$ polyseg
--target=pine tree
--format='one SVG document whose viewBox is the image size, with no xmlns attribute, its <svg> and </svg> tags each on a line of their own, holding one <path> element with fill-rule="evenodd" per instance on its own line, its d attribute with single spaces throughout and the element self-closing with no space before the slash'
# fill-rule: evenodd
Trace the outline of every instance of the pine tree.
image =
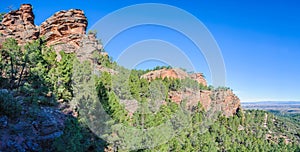
<svg viewBox="0 0 300 152">
<path fill-rule="evenodd" d="M 72 87 L 72 80 L 73 68 L 73 64 L 75 57 L 75 55 L 73 54 L 68 54 L 63 51 L 60 52 L 61 58 L 61 59 L 57 64 L 54 70 L 50 72 L 51 78 L 52 78 L 53 88 L 59 99 L 63 99 L 69 101 L 71 100 L 73 96 Z"/>
<path fill-rule="evenodd" d="M 19 65 L 20 65 L 21 58 L 23 54 L 21 51 L 21 49 L 19 45 L 18 47 L 18 43 L 15 39 L 11 38 L 8 38 L 3 44 L 3 49 L 1 53 L 2 59 L 5 62 L 9 64 L 3 64 L 2 70 L 2 74 L 3 72 L 9 80 L 9 86 L 12 90 L 15 87 L 17 78 L 18 71 L 20 67 Z"/>
</svg>

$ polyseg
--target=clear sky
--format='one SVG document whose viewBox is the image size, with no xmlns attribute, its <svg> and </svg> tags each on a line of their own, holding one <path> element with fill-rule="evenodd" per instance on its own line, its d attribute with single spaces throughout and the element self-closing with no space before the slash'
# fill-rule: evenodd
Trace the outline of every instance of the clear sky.
<svg viewBox="0 0 300 152">
<path fill-rule="evenodd" d="M 0 7 L 0 12 L 8 12 L 8 6 L 17 9 L 21 3 L 30 3 L 34 6 L 35 22 L 38 25 L 57 11 L 78 8 L 84 10 L 89 22 L 89 28 L 101 18 L 111 12 L 120 8 L 130 5 L 141 3 L 162 3 L 176 6 L 189 12 L 201 20 L 212 34 L 217 42 L 222 52 L 226 68 L 226 74 L 227 86 L 233 89 L 242 101 L 300 101 L 300 8 L 300 2 L 297 0 L 270 0 L 252 1 L 248 0 L 244 1 L 228 0 L 219 1 L 215 0 L 166 1 L 162 0 L 158 1 L 133 1 L 116 0 L 112 2 L 107 0 L 94 1 L 72 0 L 48 1 L 32 0 L 34 1 L 18 0 L 10 1 L 6 0 L 1 2 Z M 148 33 L 139 37 L 139 39 L 146 38 L 154 38 L 161 37 L 161 31 L 166 38 L 176 36 L 176 32 L 168 31 L 162 27 L 152 26 L 144 26 L 131 31 L 127 30 L 118 38 L 131 34 Z M 190 56 L 192 61 L 197 63 L 196 70 L 202 72 L 207 76 L 208 82 L 211 82 L 209 70 L 202 56 L 194 55 L 191 50 L 196 48 L 187 42 L 186 43 L 184 38 L 174 39 L 170 38 L 171 41 L 186 48 L 185 53 Z M 121 50 L 115 47 L 106 51 L 116 59 Z M 124 39 L 125 43 L 129 43 L 134 40 L 132 39 Z"/>
</svg>

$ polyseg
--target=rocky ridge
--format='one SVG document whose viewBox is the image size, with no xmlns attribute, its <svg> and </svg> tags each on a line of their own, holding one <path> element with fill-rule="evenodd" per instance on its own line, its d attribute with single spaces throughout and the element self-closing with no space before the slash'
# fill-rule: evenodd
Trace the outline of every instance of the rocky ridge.
<svg viewBox="0 0 300 152">
<path fill-rule="evenodd" d="M 19 44 L 24 44 L 29 40 L 33 40 L 37 39 L 40 35 L 40 32 L 39 27 L 34 24 L 34 15 L 32 11 L 32 6 L 29 4 L 22 4 L 19 10 L 12 11 L 4 15 L 3 18 L 2 22 L 0 24 L 0 45 L 7 38 L 11 37 L 16 39 L 17 40 Z"/>
<path fill-rule="evenodd" d="M 186 105 L 190 110 L 200 102 L 203 107 L 206 111 L 214 109 L 214 111 L 220 111 L 226 116 L 231 116 L 237 113 L 240 107 L 240 100 L 231 90 L 226 88 L 213 90 L 203 90 L 187 88 L 184 88 L 180 91 L 172 91 L 168 92 L 169 98 L 174 102 L 178 104 L 185 100 L 187 101 Z M 190 78 L 205 86 L 208 85 L 202 73 L 197 73 L 189 74 L 180 69 L 161 69 L 159 70 L 151 71 L 141 76 L 141 77 L 150 81 L 159 78 L 170 78 L 179 79 Z"/>
<path fill-rule="evenodd" d="M 207 83 L 205 79 L 203 74 L 201 73 L 195 73 L 189 74 L 182 70 L 178 68 L 175 68 L 171 69 L 162 69 L 148 72 L 140 77 L 146 79 L 150 81 L 155 79 L 158 78 L 168 78 L 181 79 L 190 78 L 197 81 L 199 83 L 205 86 L 207 86 Z"/>
<path fill-rule="evenodd" d="M 2 22 L 0 24 L 0 45 L 8 38 L 13 38 L 17 40 L 20 45 L 24 45 L 27 42 L 31 40 L 35 40 L 41 37 L 45 39 L 47 46 L 52 46 L 57 53 L 58 57 L 57 59 L 60 60 L 60 56 L 58 52 L 62 50 L 67 53 L 76 53 L 77 57 L 81 60 L 90 59 L 93 51 L 97 51 L 101 52 L 102 46 L 100 42 L 96 39 L 96 35 L 92 33 L 86 34 L 86 29 L 88 24 L 87 19 L 82 10 L 76 9 L 64 10 L 57 12 L 52 16 L 45 21 L 39 26 L 34 24 L 34 15 L 32 11 L 32 6 L 29 4 L 22 4 L 18 10 L 12 11 L 4 15 Z"/>
</svg>

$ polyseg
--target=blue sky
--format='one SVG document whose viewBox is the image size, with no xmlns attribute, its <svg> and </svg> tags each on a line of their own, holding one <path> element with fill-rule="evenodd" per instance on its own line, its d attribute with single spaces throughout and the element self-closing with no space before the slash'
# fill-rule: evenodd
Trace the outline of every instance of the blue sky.
<svg viewBox="0 0 300 152">
<path fill-rule="evenodd" d="M 300 3 L 296 0 L 278 0 L 244 1 L 228 0 L 224 1 L 208 0 L 203 1 L 199 0 L 183 1 L 135 1 L 126 2 L 123 0 L 117 0 L 112 2 L 107 0 L 101 1 L 70 1 L 66 0 L 56 1 L 22 1 L 17 0 L 13 1 L 4 1 L 0 3 L 0 12 L 8 12 L 7 6 L 12 6 L 15 10 L 23 3 L 30 3 L 34 6 L 35 22 L 38 25 L 57 11 L 77 8 L 84 10 L 89 22 L 89 28 L 101 18 L 111 12 L 126 6 L 141 3 L 160 3 L 172 5 L 183 9 L 192 14 L 202 21 L 215 38 L 222 52 L 226 68 L 226 84 L 235 91 L 242 101 L 291 101 L 300 100 L 300 72 L 299 68 L 300 64 Z M 185 52 L 197 66 L 196 70 L 204 73 L 210 83 L 210 74 L 206 62 L 201 54 L 193 54 L 194 46 L 183 37 L 173 38 L 179 34 L 157 26 L 144 26 L 132 30 L 130 29 L 120 34 L 119 39 L 123 38 L 124 44 L 128 44 L 134 41 L 133 37 L 126 39 L 126 35 L 136 35 L 139 39 L 160 38 L 164 38 L 184 48 Z M 122 50 L 116 46 L 107 49 L 107 52 L 116 59 Z"/>
</svg>

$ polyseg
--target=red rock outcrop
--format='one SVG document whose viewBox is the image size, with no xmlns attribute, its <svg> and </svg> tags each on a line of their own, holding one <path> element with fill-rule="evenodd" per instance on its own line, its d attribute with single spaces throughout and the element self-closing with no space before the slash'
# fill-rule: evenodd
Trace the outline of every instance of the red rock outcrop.
<svg viewBox="0 0 300 152">
<path fill-rule="evenodd" d="M 212 102 L 211 95 L 212 92 L 208 90 L 201 90 L 200 93 L 200 101 L 204 109 L 209 109 Z"/>
<path fill-rule="evenodd" d="M 178 104 L 185 100 L 186 102 L 186 106 L 189 110 L 196 106 L 200 102 L 203 107 L 206 111 L 220 111 L 226 116 L 231 116 L 235 114 L 238 110 L 240 107 L 240 101 L 238 97 L 230 90 L 216 90 L 212 91 L 206 90 L 193 90 L 188 88 L 181 91 L 171 91 L 168 93 L 170 100 Z"/>
<path fill-rule="evenodd" d="M 203 85 L 206 86 L 207 84 L 207 83 L 202 73 L 197 73 L 189 74 L 182 70 L 177 68 L 171 69 L 165 69 L 165 68 L 163 69 L 157 70 L 149 72 L 141 76 L 141 78 L 147 79 L 147 80 L 151 81 L 157 78 L 170 78 L 181 79 L 190 78 L 197 81 L 198 83 Z"/>
<path fill-rule="evenodd" d="M 182 88 L 177 91 L 172 91 L 168 92 L 168 96 L 170 100 L 178 104 L 179 104 L 183 101 L 186 101 L 186 105 L 188 109 L 192 109 L 195 106 L 200 102 L 203 107 L 206 111 L 210 110 L 211 111 L 221 111 L 226 116 L 231 116 L 236 113 L 240 105 L 240 101 L 238 97 L 229 89 L 204 90 L 188 88 Z M 151 71 L 141 76 L 141 78 L 147 79 L 147 80 L 151 81 L 157 78 L 176 78 L 181 79 L 190 78 L 207 87 L 207 83 L 202 73 L 195 73 L 189 74 L 184 71 L 180 69 L 161 69 L 159 70 Z"/>
<path fill-rule="evenodd" d="M 194 80 L 195 80 L 200 84 L 205 85 L 203 86 L 207 86 L 207 83 L 203 74 L 201 73 L 191 73 L 193 74 L 189 74 L 189 77 Z"/>
<path fill-rule="evenodd" d="M 199 90 L 195 90 L 188 88 L 186 88 L 181 91 L 172 91 L 168 92 L 169 98 L 174 102 L 178 104 L 179 104 L 183 101 L 186 100 L 186 102 L 188 109 L 191 109 L 191 107 L 197 105 L 200 100 L 200 92 Z"/>
<path fill-rule="evenodd" d="M 32 6 L 29 4 L 22 4 L 18 10 L 12 11 L 4 15 L 3 18 L 2 22 L 0 24 L 0 45 L 7 38 L 11 37 L 16 39 L 17 40 L 19 44 L 24 44 L 28 41 L 37 39 L 39 36 L 39 29 L 34 23 L 34 15 L 32 11 Z"/>
<path fill-rule="evenodd" d="M 187 77 L 188 77 L 187 73 L 180 69 L 164 69 L 166 68 L 158 70 L 152 71 L 151 71 L 141 76 L 141 78 L 147 79 L 147 80 L 151 81 L 157 78 L 174 78 L 183 79 Z"/>
<path fill-rule="evenodd" d="M 10 13 L 5 14 L 1 24 L 0 25 L 0 49 L 2 43 L 7 38 L 11 37 L 17 40 L 20 45 L 24 44 L 28 41 L 37 39 L 42 36 L 44 37 L 47 45 L 52 46 L 57 53 L 57 59 L 60 60 L 60 54 L 57 52 L 63 51 L 67 53 L 76 53 L 77 57 L 81 60 L 85 60 L 91 58 L 93 51 L 101 52 L 102 46 L 100 42 L 96 39 L 95 34 L 91 33 L 86 36 L 87 19 L 82 10 L 74 9 L 59 11 L 42 23 L 40 27 L 36 26 L 34 23 L 34 15 L 32 11 L 32 6 L 29 4 L 22 4 L 19 10 L 8 12 Z"/>
<path fill-rule="evenodd" d="M 96 39 L 96 35 L 94 33 L 90 33 L 86 36 L 87 19 L 82 10 L 75 9 L 71 9 L 67 11 L 60 11 L 56 13 L 40 25 L 40 35 L 44 36 L 46 40 L 47 46 L 52 46 L 57 53 L 57 59 L 60 60 L 60 56 L 58 52 L 63 51 L 67 53 L 76 53 L 76 54 L 80 61 L 91 59 L 94 51 L 98 51 L 100 53 L 102 49 L 101 43 Z"/>
<path fill-rule="evenodd" d="M 222 113 L 226 116 L 231 116 L 235 114 L 236 114 L 239 109 L 241 105 L 240 104 L 240 99 L 231 91 L 233 90 L 227 89 L 218 89 L 211 92 L 210 96 L 212 100 L 212 104 L 210 104 L 214 106 L 215 107 L 211 107 L 216 109 L 216 111 L 222 111 Z"/>
<path fill-rule="evenodd" d="M 48 45 L 54 45 L 60 43 L 66 43 L 70 44 L 77 49 L 80 47 L 80 44 L 84 34 L 85 34 L 87 25 L 87 19 L 84 14 L 85 13 L 81 10 L 75 9 L 70 9 L 72 10 L 64 11 L 60 11 L 56 13 L 41 24 L 40 29 L 40 34 L 44 36 L 45 36 L 47 44 Z"/>
</svg>

